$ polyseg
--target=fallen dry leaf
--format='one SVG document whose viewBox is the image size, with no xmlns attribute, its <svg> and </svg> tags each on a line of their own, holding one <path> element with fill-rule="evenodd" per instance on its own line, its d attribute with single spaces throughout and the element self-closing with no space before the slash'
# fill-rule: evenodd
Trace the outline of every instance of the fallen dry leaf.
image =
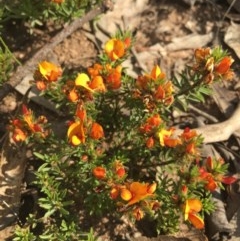
<svg viewBox="0 0 240 241">
<path fill-rule="evenodd" d="M 237 24 L 233 22 L 231 22 L 230 26 L 228 28 L 224 37 L 224 41 L 229 47 L 233 49 L 238 57 L 239 59 L 240 57 L 240 24 Z"/>
</svg>

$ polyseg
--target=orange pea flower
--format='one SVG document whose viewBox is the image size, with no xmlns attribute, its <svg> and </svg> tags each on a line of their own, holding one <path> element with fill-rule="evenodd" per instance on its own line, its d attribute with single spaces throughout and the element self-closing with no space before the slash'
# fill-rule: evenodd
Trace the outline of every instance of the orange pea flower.
<svg viewBox="0 0 240 241">
<path fill-rule="evenodd" d="M 214 162 L 212 157 L 210 155 L 208 158 L 207 156 L 206 163 L 206 167 L 209 172 L 211 172 L 214 168 Z"/>
<path fill-rule="evenodd" d="M 156 189 L 156 183 L 150 184 L 146 183 L 132 182 L 125 188 L 124 187 L 121 191 L 121 198 L 126 201 L 128 201 L 128 204 L 126 205 L 132 205 L 146 198 L 151 197 L 152 197 Z"/>
<path fill-rule="evenodd" d="M 121 77 L 122 65 L 121 67 L 120 65 L 115 68 L 109 68 L 108 71 L 106 78 L 105 76 L 106 84 L 107 86 L 112 89 L 119 89 L 121 85 Z"/>
<path fill-rule="evenodd" d="M 198 229 L 203 229 L 204 227 L 204 222 L 202 218 L 198 215 L 198 212 L 200 212 L 202 208 L 202 204 L 200 200 L 196 199 L 187 199 L 184 206 L 184 220 L 187 220 L 192 223 L 194 227 L 195 227 Z"/>
<path fill-rule="evenodd" d="M 79 99 L 79 95 L 76 90 L 75 88 L 71 90 L 70 90 L 67 97 L 69 100 L 69 101 L 73 102 L 77 102 Z"/>
<path fill-rule="evenodd" d="M 147 74 L 139 76 L 138 77 L 136 81 L 136 86 L 141 89 L 147 89 L 148 87 L 148 83 L 150 83 L 152 81 L 156 81 L 158 79 L 163 79 L 165 77 L 165 73 L 163 73 L 158 65 L 155 65 L 152 69 L 150 73 L 151 74 Z M 159 92 L 161 91 L 160 89 Z"/>
<path fill-rule="evenodd" d="M 181 144 L 182 143 L 180 139 L 176 138 L 169 137 L 165 137 L 164 140 L 164 145 L 168 147 L 172 147 L 170 148 L 176 147 L 176 146 Z"/>
<path fill-rule="evenodd" d="M 165 78 L 165 73 L 162 72 L 160 67 L 157 65 L 155 65 L 152 69 L 150 75 L 145 75 L 148 77 L 152 79 L 152 80 L 161 79 Z"/>
<path fill-rule="evenodd" d="M 78 122 L 74 122 L 69 126 L 67 134 L 68 138 L 70 143 L 75 146 L 79 145 L 83 143 L 85 143 L 85 134 L 84 130 L 83 123 L 82 121 L 76 121 Z"/>
<path fill-rule="evenodd" d="M 104 83 L 103 80 L 102 76 L 98 75 L 96 76 L 94 76 L 91 81 L 90 80 L 89 86 L 91 89 L 96 90 L 100 92 L 106 92 L 106 88 Z"/>
<path fill-rule="evenodd" d="M 158 135 L 160 143 L 161 146 L 165 146 L 164 140 L 172 135 L 172 130 L 161 129 L 158 133 Z"/>
<path fill-rule="evenodd" d="M 27 126 L 31 132 L 32 133 L 38 133 L 43 137 L 45 137 L 47 133 L 45 132 L 42 126 L 42 124 L 46 123 L 47 121 L 46 117 L 42 116 L 41 116 L 37 119 L 35 119 L 33 114 L 31 110 L 29 110 L 24 104 L 22 107 L 23 119 L 23 120 L 27 125 Z"/>
<path fill-rule="evenodd" d="M 164 103 L 169 105 L 170 104 L 173 102 L 173 95 L 172 97 L 173 90 L 173 86 L 171 81 L 167 81 L 166 83 L 162 84 L 157 87 L 155 92 L 154 94 L 154 98 L 157 100 L 164 102 Z"/>
<path fill-rule="evenodd" d="M 109 40 L 108 40 L 105 45 L 105 51 L 108 57 L 113 61 L 118 59 L 124 56 L 125 52 L 125 46 L 124 42 L 118 39 L 114 38 Z"/>
<path fill-rule="evenodd" d="M 174 128 L 171 128 L 167 130 L 167 129 L 162 128 L 157 134 L 159 139 L 160 145 L 163 146 L 174 147 L 182 143 L 181 142 L 178 138 L 173 138 L 172 135 L 174 131 Z"/>
<path fill-rule="evenodd" d="M 220 63 L 216 65 L 214 71 L 215 69 L 215 72 L 219 75 L 221 75 L 222 79 L 225 80 L 231 80 L 233 78 L 234 74 L 235 73 L 231 70 L 231 66 L 234 61 L 231 57 L 227 56 L 225 56 L 220 62 Z"/>
<path fill-rule="evenodd" d="M 104 137 L 104 133 L 103 129 L 101 125 L 95 122 L 92 124 L 91 132 L 90 133 L 90 137 L 93 139 L 97 140 L 103 137 Z"/>
<path fill-rule="evenodd" d="M 89 86 L 90 79 L 88 75 L 84 73 L 80 73 L 80 75 L 79 73 L 75 80 L 75 86 L 79 87 L 83 87 L 82 88 L 91 92 L 93 92 L 93 91 Z"/>
<path fill-rule="evenodd" d="M 224 163 L 224 162 L 221 158 L 217 160 L 216 159 L 212 159 L 212 157 L 208 157 L 205 163 L 205 166 L 199 168 L 199 179 L 205 182 L 205 188 L 210 191 L 212 192 L 212 191 L 216 190 L 216 188 L 220 186 L 221 188 L 221 183 L 227 184 L 231 184 L 237 180 L 235 177 L 231 176 L 224 176 L 224 175 L 221 170 L 222 166 Z"/>
<path fill-rule="evenodd" d="M 187 144 L 186 148 L 186 152 L 193 155 L 196 154 L 198 154 L 198 151 L 196 147 L 195 143 L 191 142 L 192 143 Z"/>
<path fill-rule="evenodd" d="M 16 142 L 25 141 L 27 139 L 27 135 L 22 129 L 18 128 L 17 128 L 13 130 L 12 139 Z"/>
<path fill-rule="evenodd" d="M 51 82 L 57 81 L 57 80 L 62 74 L 62 69 L 58 66 L 52 63 L 47 61 L 42 61 L 44 62 L 39 63 L 39 70 L 43 77 L 47 80 Z"/>
<path fill-rule="evenodd" d="M 95 167 L 92 171 L 93 175 L 98 179 L 104 179 L 106 176 L 106 169 L 103 167 L 97 166 L 99 167 Z"/>
<path fill-rule="evenodd" d="M 210 73 L 212 73 L 214 69 L 214 62 L 215 62 L 213 57 L 209 57 L 206 61 L 205 66 L 205 70 L 206 70 Z"/>
<path fill-rule="evenodd" d="M 186 127 L 181 135 L 182 138 L 186 141 L 187 141 L 197 136 L 197 134 L 196 130 L 191 130 L 191 129 L 187 127 L 187 129 Z"/>
<path fill-rule="evenodd" d="M 174 99 L 172 92 L 173 94 L 173 85 L 171 81 L 169 81 L 165 80 L 165 73 L 163 73 L 158 65 L 157 65 L 155 66 L 154 66 L 150 73 L 151 74 L 146 74 L 138 77 L 136 81 L 136 85 L 137 89 L 136 88 L 135 92 L 138 96 L 136 97 L 139 97 L 145 100 L 145 96 L 149 96 L 147 104 L 147 108 L 150 109 L 152 108 L 160 102 L 166 105 L 171 105 Z"/>
<path fill-rule="evenodd" d="M 24 104 L 22 107 L 22 114 L 21 118 L 12 120 L 11 123 L 8 128 L 11 132 L 13 141 L 17 142 L 20 141 L 24 141 L 30 136 L 34 135 L 38 137 L 44 138 L 48 135 L 48 131 L 44 130 L 44 125 L 47 121 L 46 117 L 42 116 L 37 117 L 36 119 L 32 112 L 32 111 L 28 109 Z"/>
<path fill-rule="evenodd" d="M 230 69 L 231 66 L 234 61 L 231 57 L 225 56 L 220 62 L 220 63 L 215 66 L 215 71 L 219 74 L 223 75 L 227 73 Z"/>
<path fill-rule="evenodd" d="M 172 94 L 174 90 L 173 85 L 171 81 L 166 81 L 168 82 L 165 82 L 163 86 L 164 86 L 165 94 L 166 92 L 166 97 L 172 95 Z"/>
<path fill-rule="evenodd" d="M 123 188 L 121 191 L 121 197 L 124 201 L 128 201 L 132 198 L 132 194 L 131 191 L 126 188 Z"/>
<path fill-rule="evenodd" d="M 23 119 L 27 124 L 29 128 L 32 132 L 35 132 L 36 131 L 35 127 L 33 114 L 31 110 L 27 110 L 29 109 L 24 105 L 22 107 Z"/>
<path fill-rule="evenodd" d="M 101 74 L 102 69 L 103 71 L 103 66 L 97 63 L 96 63 L 92 66 L 94 67 L 89 67 L 88 70 L 88 72 L 91 77 L 92 78 L 96 76 L 102 75 Z"/>
<path fill-rule="evenodd" d="M 155 95 L 154 93 L 154 98 L 159 100 L 163 100 L 165 97 L 166 96 L 165 91 L 162 85 L 159 85 L 156 90 Z"/>
<path fill-rule="evenodd" d="M 153 134 L 152 133 L 154 130 L 155 129 L 160 125 L 162 121 L 159 115 L 157 114 L 156 114 L 152 116 L 147 119 L 145 124 L 144 124 L 140 127 L 140 131 L 143 133 L 149 134 Z"/>
</svg>

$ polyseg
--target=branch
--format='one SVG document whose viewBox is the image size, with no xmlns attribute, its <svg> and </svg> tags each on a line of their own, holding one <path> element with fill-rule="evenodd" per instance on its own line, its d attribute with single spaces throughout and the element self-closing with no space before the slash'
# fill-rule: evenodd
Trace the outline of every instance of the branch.
<svg viewBox="0 0 240 241">
<path fill-rule="evenodd" d="M 50 43 L 46 43 L 44 47 L 43 47 L 37 52 L 23 65 L 19 66 L 10 78 L 8 82 L 4 83 L 2 87 L 0 89 L 0 100 L 1 100 L 16 86 L 21 82 L 23 78 L 33 71 L 36 68 L 37 64 L 45 58 L 49 52 L 61 42 L 86 23 L 94 19 L 94 18 L 102 13 L 106 12 L 107 10 L 111 9 L 112 6 L 111 1 L 103 1 L 103 3 L 98 6 L 97 6 L 90 11 L 84 16 L 81 18 L 75 20 L 71 23 L 67 25 L 57 34 L 51 39 Z"/>
<path fill-rule="evenodd" d="M 227 120 L 223 122 L 215 124 L 211 124 L 203 126 L 200 127 L 195 129 L 199 135 L 200 133 L 204 139 L 203 143 L 212 143 L 217 142 L 224 141 L 228 140 L 231 135 L 236 131 L 240 129 L 240 104 L 238 104 L 238 106 L 232 116 Z M 182 130 L 177 129 L 175 133 L 177 135 L 183 132 L 182 131 Z"/>
</svg>

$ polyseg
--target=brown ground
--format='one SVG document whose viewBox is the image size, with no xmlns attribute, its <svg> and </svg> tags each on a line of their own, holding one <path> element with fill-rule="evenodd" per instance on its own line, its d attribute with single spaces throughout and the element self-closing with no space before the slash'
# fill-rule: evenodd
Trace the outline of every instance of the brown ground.
<svg viewBox="0 0 240 241">
<path fill-rule="evenodd" d="M 230 48 L 228 43 L 224 39 L 230 26 L 234 23 L 238 25 L 240 18 L 239 9 L 232 9 L 226 14 L 230 4 L 225 0 L 219 0 L 197 1 L 192 6 L 187 3 L 196 1 L 178 0 L 179 1 L 170 0 L 162 0 L 148 1 L 142 0 L 131 3 L 134 1 L 117 1 L 114 10 L 102 16 L 96 28 L 92 28 L 87 24 L 81 29 L 74 33 L 55 48 L 51 54 L 51 58 L 55 59 L 58 63 L 70 69 L 79 71 L 91 65 L 95 60 L 100 48 L 107 38 L 107 34 L 112 34 L 116 29 L 116 23 L 120 25 L 123 29 L 127 27 L 136 33 L 135 53 L 131 61 L 126 63 L 133 75 L 143 70 L 149 70 L 154 63 L 158 63 L 171 79 L 172 74 L 177 74 L 191 59 L 193 49 L 202 46 L 213 46 L 220 44 L 231 53 L 235 60 L 235 69 L 239 74 L 239 49 Z M 7 30 L 4 37 L 8 45 L 18 59 L 23 62 L 29 59 L 31 55 L 48 42 L 56 32 L 50 25 L 43 29 L 35 29 L 31 36 L 27 31 L 26 27 L 17 21 L 16 23 L 8 23 Z M 162 240 L 176 240 L 170 237 L 163 237 L 153 238 L 154 234 L 148 225 L 141 223 L 138 225 L 131 225 L 125 219 L 118 220 L 107 216 L 97 222 L 90 222 L 100 237 L 102 241 L 123 240 L 153 241 Z M 8 118 L 13 112 L 18 105 L 18 101 L 22 99 L 22 94 L 13 91 L 1 102 L 0 109 L 2 114 L 0 127 L 0 131 L 4 134 L 4 128 Z M 184 231 L 184 226 L 182 232 L 178 234 L 179 240 L 188 240 L 195 241 L 206 240 L 203 234 L 194 231 Z M 223 120 L 219 110 L 215 111 L 209 110 L 209 106 L 205 106 L 205 111 L 219 119 Z M 48 113 L 45 107 L 40 104 L 40 109 L 44 111 L 54 119 L 56 114 Z M 238 85 L 229 97 L 230 100 L 235 100 Z M 190 38 L 191 33 L 197 36 L 197 40 Z M 34 106 L 39 110 L 39 104 L 33 103 Z M 240 240 L 240 236 L 237 236 L 235 241 Z M 237 80 L 233 83 L 237 86 Z M 120 16 L 124 13 L 124 17 Z M 182 37 L 189 37 L 185 39 Z"/>
</svg>

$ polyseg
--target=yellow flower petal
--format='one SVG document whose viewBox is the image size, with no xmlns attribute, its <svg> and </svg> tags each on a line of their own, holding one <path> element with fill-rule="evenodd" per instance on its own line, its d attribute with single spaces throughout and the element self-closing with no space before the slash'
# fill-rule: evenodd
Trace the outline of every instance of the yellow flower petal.
<svg viewBox="0 0 240 241">
<path fill-rule="evenodd" d="M 62 74 L 62 72 L 61 68 L 50 62 L 44 61 L 40 63 L 39 64 L 39 70 L 43 77 L 48 80 L 51 81 L 56 81 L 58 77 Z"/>
<path fill-rule="evenodd" d="M 75 85 L 78 86 L 82 87 L 92 92 L 94 91 L 89 87 L 88 83 L 90 80 L 88 75 L 84 73 L 80 73 L 82 74 L 78 74 L 77 78 L 75 80 Z"/>
<path fill-rule="evenodd" d="M 159 66 L 157 65 L 155 66 L 154 66 L 151 72 L 151 76 L 154 80 L 155 79 L 161 74 L 161 70 Z"/>
<path fill-rule="evenodd" d="M 161 129 L 158 133 L 158 135 L 160 143 L 161 146 L 165 146 L 164 139 L 167 137 L 171 136 L 172 132 L 170 129 L 169 131 L 165 129 Z"/>
<path fill-rule="evenodd" d="M 105 51 L 108 53 L 112 52 L 114 48 L 114 44 L 116 40 L 115 39 L 111 39 L 107 41 L 105 45 Z"/>
<path fill-rule="evenodd" d="M 185 221 L 188 220 L 188 219 L 190 208 L 188 204 L 188 200 L 187 200 L 185 205 L 184 214 L 184 219 Z"/>
<path fill-rule="evenodd" d="M 121 198 L 126 201 L 129 201 L 132 197 L 132 193 L 127 189 L 125 188 L 121 190 Z"/>
<path fill-rule="evenodd" d="M 75 135 L 73 135 L 71 139 L 72 144 L 76 146 L 77 145 L 81 144 L 81 140 Z"/>
<path fill-rule="evenodd" d="M 78 145 L 85 142 L 85 135 L 84 131 L 83 124 L 82 122 L 76 122 L 72 123 L 68 129 L 67 135 L 70 142 L 74 145 Z"/>
<path fill-rule="evenodd" d="M 116 60 L 122 57 L 125 53 L 125 47 L 123 41 L 122 41 L 118 39 L 111 39 L 107 41 L 105 45 L 105 51 L 108 56 L 111 60 Z"/>
</svg>

